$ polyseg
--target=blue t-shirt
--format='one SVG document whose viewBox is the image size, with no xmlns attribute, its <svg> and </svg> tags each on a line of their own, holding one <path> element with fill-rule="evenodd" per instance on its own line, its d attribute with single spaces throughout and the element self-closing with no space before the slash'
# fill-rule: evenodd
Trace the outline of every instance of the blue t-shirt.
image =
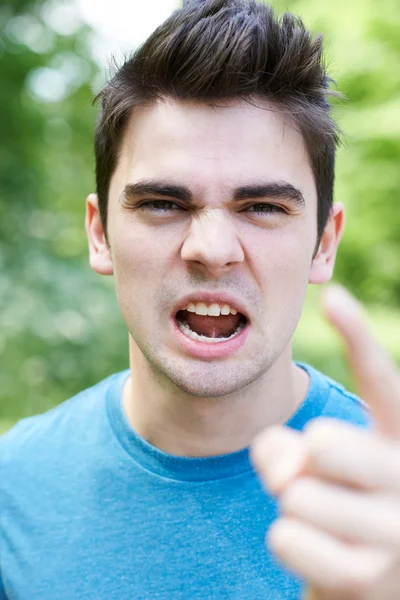
<svg viewBox="0 0 400 600">
<path fill-rule="evenodd" d="M 189 600 L 219 599 L 240 600 L 299 600 L 304 584 L 275 560 L 265 547 L 265 537 L 268 527 L 277 515 L 277 503 L 263 488 L 250 463 L 248 447 L 230 454 L 198 458 L 179 457 L 162 452 L 132 431 L 122 407 L 122 390 L 128 371 L 111 376 L 45 414 L 22 420 L 0 439 L 0 504 L 1 510 L 0 599 L 17 600 Z M 356 397 L 308 365 L 301 365 L 311 377 L 307 398 L 286 425 L 300 431 L 309 420 L 319 416 L 335 417 L 363 426 L 368 425 L 369 418 L 364 406 Z"/>
</svg>

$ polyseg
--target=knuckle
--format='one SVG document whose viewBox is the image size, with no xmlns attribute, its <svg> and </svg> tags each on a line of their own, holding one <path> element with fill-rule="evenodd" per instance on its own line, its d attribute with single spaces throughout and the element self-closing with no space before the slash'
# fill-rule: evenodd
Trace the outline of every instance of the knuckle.
<svg viewBox="0 0 400 600">
<path fill-rule="evenodd" d="M 285 534 L 286 530 L 285 527 L 285 523 L 282 518 L 278 518 L 270 525 L 266 533 L 265 538 L 265 542 L 268 548 L 274 551 L 275 553 L 280 554 L 283 546 L 284 546 Z"/>
<path fill-rule="evenodd" d="M 304 476 L 298 478 L 291 483 L 282 494 L 281 501 L 281 507 L 284 512 L 287 513 L 295 514 L 301 506 L 308 502 L 309 498 L 316 492 L 317 484 L 313 477 L 308 476 Z"/>
<path fill-rule="evenodd" d="M 368 573 L 366 570 L 362 571 L 358 568 L 353 568 L 348 564 L 347 569 L 343 569 L 340 579 L 337 580 L 336 585 L 336 592 L 341 595 L 337 597 L 344 598 L 351 600 L 364 600 L 372 586 L 376 583 L 376 578 L 374 574 L 370 572 Z"/>
<path fill-rule="evenodd" d="M 344 588 L 351 599 L 363 599 L 367 597 L 370 590 L 379 586 L 386 577 L 390 567 L 393 563 L 395 555 L 392 551 L 375 550 L 368 552 L 363 556 L 361 553 L 356 559 L 357 551 L 349 559 L 346 570 L 343 574 Z"/>
<path fill-rule="evenodd" d="M 311 448 L 317 450 L 322 447 L 326 447 L 328 445 L 335 444 L 343 429 L 343 424 L 334 419 L 322 418 L 315 418 L 305 428 L 304 433 Z"/>
</svg>

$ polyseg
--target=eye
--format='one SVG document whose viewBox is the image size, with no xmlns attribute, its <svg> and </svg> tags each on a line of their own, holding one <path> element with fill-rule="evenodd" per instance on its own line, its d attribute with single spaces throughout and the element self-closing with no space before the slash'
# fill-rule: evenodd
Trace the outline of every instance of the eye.
<svg viewBox="0 0 400 600">
<path fill-rule="evenodd" d="M 157 212 L 165 212 L 175 210 L 182 210 L 184 209 L 172 201 L 166 200 L 152 200 L 144 202 L 139 205 L 141 209 L 153 211 Z"/>
<path fill-rule="evenodd" d="M 260 214 L 264 214 L 279 213 L 286 214 L 286 211 L 281 207 L 273 204 L 267 203 L 256 203 L 258 204 L 253 204 L 244 209 L 247 212 L 255 213 Z"/>
</svg>

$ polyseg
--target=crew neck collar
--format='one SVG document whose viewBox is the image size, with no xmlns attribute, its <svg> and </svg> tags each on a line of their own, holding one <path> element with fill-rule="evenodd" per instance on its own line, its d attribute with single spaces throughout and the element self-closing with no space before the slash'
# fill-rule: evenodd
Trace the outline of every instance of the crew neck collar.
<svg viewBox="0 0 400 600">
<path fill-rule="evenodd" d="M 122 394 L 123 388 L 130 371 L 129 369 L 115 375 L 112 379 L 106 394 L 106 405 L 108 417 L 112 430 L 121 445 L 134 461 L 144 469 L 154 474 L 170 479 L 186 481 L 206 481 L 217 480 L 240 475 L 253 470 L 249 454 L 249 446 L 231 453 L 205 457 L 187 457 L 170 454 L 163 451 L 148 442 L 133 429 L 128 420 L 122 405 Z M 328 383 L 322 374 L 308 364 L 295 363 L 309 374 L 310 381 L 307 395 L 302 404 L 286 423 L 286 426 L 301 431 L 312 415 L 317 415 L 321 413 L 328 398 Z"/>
</svg>

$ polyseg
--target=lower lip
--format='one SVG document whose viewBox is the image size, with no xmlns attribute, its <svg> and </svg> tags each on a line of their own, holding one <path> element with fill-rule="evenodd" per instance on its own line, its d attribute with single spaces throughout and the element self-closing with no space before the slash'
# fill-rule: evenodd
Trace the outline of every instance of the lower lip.
<svg viewBox="0 0 400 600">
<path fill-rule="evenodd" d="M 212 343 L 200 342 L 189 337 L 181 331 L 174 317 L 172 317 L 172 325 L 179 344 L 184 351 L 191 356 L 207 360 L 222 359 L 227 357 L 233 354 L 243 346 L 246 340 L 250 328 L 248 321 L 244 328 L 233 338 L 222 342 Z"/>
</svg>

